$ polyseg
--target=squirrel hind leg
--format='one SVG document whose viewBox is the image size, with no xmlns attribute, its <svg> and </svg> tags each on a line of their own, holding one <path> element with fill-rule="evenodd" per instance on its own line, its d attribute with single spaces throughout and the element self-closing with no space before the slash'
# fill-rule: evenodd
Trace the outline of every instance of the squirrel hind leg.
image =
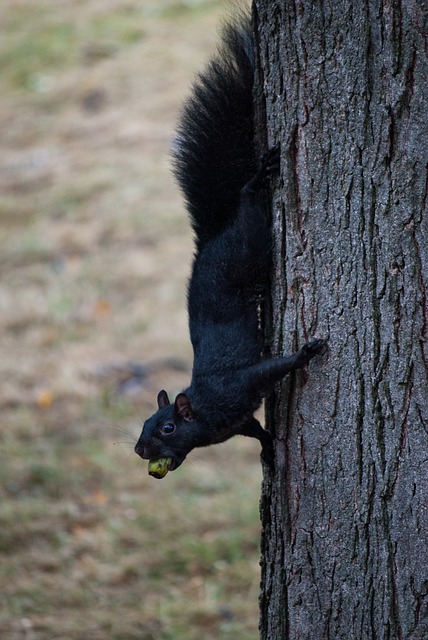
<svg viewBox="0 0 428 640">
<path fill-rule="evenodd" d="M 254 192 L 259 190 L 268 185 L 272 177 L 278 174 L 280 170 L 280 145 L 277 145 L 269 149 L 261 155 L 257 171 L 253 177 L 248 181 L 244 187 L 244 190 Z"/>
</svg>

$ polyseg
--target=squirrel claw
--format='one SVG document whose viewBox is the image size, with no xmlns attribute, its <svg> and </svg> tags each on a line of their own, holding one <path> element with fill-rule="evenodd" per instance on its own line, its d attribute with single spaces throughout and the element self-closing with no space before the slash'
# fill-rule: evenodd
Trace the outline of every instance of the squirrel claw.
<svg viewBox="0 0 428 640">
<path fill-rule="evenodd" d="M 266 177 L 274 174 L 279 172 L 280 166 L 280 145 L 278 144 L 271 148 L 270 148 L 260 156 L 260 166 L 259 171 L 261 170 L 265 173 Z"/>
<path fill-rule="evenodd" d="M 279 172 L 280 166 L 280 146 L 278 145 L 269 149 L 260 156 L 259 165 L 257 172 L 251 180 L 247 183 L 246 187 L 253 191 L 259 189 L 269 182 L 271 177 Z"/>
</svg>

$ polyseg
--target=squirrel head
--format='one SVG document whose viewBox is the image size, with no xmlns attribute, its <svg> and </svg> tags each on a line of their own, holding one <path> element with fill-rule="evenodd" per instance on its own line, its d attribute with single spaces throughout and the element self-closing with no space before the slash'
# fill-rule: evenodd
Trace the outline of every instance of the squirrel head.
<svg viewBox="0 0 428 640">
<path fill-rule="evenodd" d="M 145 422 L 141 434 L 135 447 L 135 451 L 142 459 L 171 458 L 170 470 L 174 470 L 180 466 L 190 451 L 196 446 L 201 446 L 199 434 L 200 429 L 190 400 L 186 392 L 178 394 L 174 403 L 171 403 L 165 390 L 161 390 L 157 395 L 158 411 Z"/>
</svg>

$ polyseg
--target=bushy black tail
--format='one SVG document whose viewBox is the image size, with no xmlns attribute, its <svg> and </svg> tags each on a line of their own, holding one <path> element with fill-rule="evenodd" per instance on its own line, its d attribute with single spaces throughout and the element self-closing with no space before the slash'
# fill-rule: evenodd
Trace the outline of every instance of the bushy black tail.
<svg viewBox="0 0 428 640">
<path fill-rule="evenodd" d="M 185 196 L 198 246 L 202 245 L 210 238 L 222 231 L 235 215 L 238 207 L 240 189 L 255 173 L 256 167 L 254 143 L 253 101 L 254 55 L 252 31 L 249 17 L 240 16 L 225 26 L 222 33 L 222 41 L 217 54 L 197 78 L 191 95 L 184 106 L 172 152 L 174 165 L 174 172 Z"/>
</svg>

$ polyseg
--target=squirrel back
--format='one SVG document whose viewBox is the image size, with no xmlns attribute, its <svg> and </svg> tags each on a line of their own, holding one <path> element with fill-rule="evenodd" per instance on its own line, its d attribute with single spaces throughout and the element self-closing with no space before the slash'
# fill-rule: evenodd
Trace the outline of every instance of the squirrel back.
<svg viewBox="0 0 428 640">
<path fill-rule="evenodd" d="M 185 103 L 178 126 L 172 150 L 174 173 L 184 194 L 193 229 L 196 235 L 196 244 L 199 249 L 208 240 L 222 231 L 235 216 L 238 208 L 240 190 L 254 174 L 257 166 L 254 145 L 253 89 L 254 75 L 254 47 L 250 16 L 243 14 L 236 17 L 223 27 L 221 43 L 216 56 L 212 58 L 202 73 L 197 76 L 191 95 Z"/>
</svg>

